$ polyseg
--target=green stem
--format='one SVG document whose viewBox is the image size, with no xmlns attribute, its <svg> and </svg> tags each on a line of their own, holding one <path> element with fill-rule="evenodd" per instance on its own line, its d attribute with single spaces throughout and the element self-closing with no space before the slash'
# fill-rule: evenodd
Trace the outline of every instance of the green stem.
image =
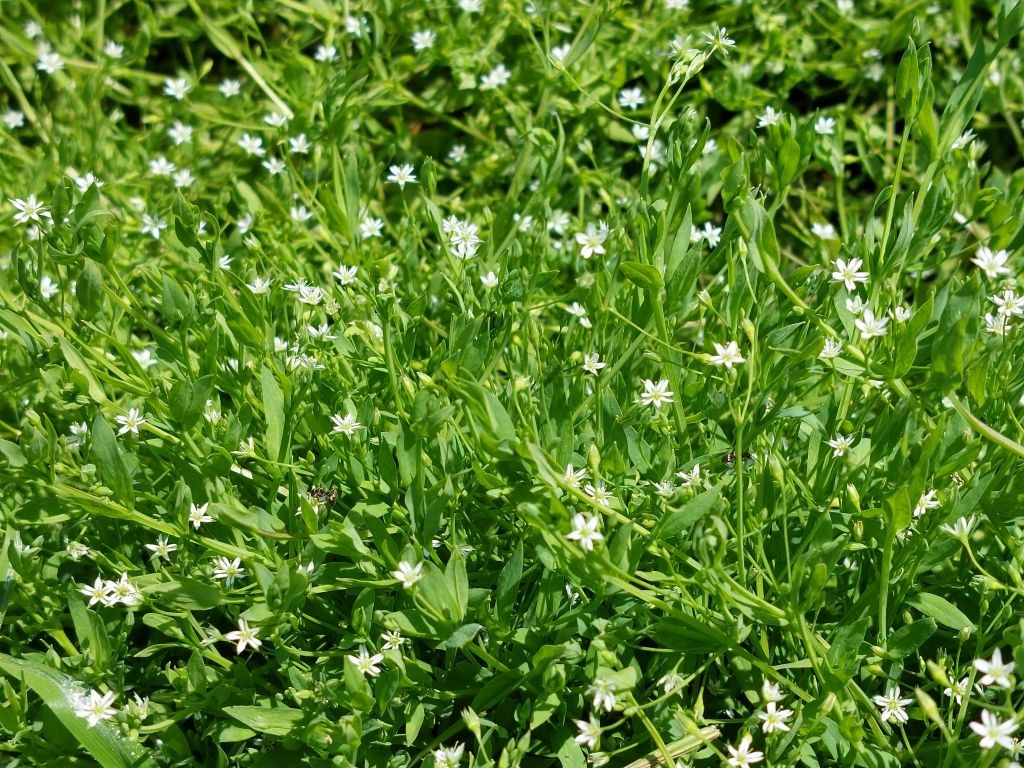
<svg viewBox="0 0 1024 768">
<path fill-rule="evenodd" d="M 1024 458 L 1024 446 L 994 429 L 973 415 L 954 393 L 949 393 L 947 396 L 957 413 L 974 429 L 988 439 L 1003 448 Z"/>
</svg>

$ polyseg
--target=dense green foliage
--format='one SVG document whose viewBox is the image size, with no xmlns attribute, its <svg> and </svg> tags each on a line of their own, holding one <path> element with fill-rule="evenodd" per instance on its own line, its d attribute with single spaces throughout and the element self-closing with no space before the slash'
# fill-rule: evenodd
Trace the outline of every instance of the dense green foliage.
<svg viewBox="0 0 1024 768">
<path fill-rule="evenodd" d="M 1012 2 L 843 1 L 454 2 L 26 2 L 0 2 L 0 193 L 0 761 L 9 766 L 562 766 L 1012 766 L 1024 696 L 1012 666 L 1024 664 L 1022 498 L 1024 270 L 1024 93 L 1018 40 L 1024 9 Z"/>
</svg>

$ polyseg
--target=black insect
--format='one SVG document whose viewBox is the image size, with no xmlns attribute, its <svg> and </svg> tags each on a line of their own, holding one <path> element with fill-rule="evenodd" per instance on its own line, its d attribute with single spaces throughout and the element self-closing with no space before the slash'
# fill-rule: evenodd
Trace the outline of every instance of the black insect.
<svg viewBox="0 0 1024 768">
<path fill-rule="evenodd" d="M 734 451 L 727 454 L 723 459 L 723 463 L 730 466 L 734 464 L 736 460 L 736 454 Z M 753 458 L 752 452 L 747 451 L 742 452 L 742 460 L 745 462 Z"/>
<path fill-rule="evenodd" d="M 312 486 L 308 493 L 310 499 L 319 504 L 325 504 L 328 506 L 333 506 L 337 500 L 338 492 L 336 488 L 327 488 L 319 486 Z"/>
</svg>

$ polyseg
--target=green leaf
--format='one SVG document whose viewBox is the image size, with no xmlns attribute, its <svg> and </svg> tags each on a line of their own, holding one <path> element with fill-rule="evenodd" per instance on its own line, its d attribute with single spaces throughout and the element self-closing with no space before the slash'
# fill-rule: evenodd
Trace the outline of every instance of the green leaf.
<svg viewBox="0 0 1024 768">
<path fill-rule="evenodd" d="M 916 118 L 920 92 L 920 80 L 917 50 L 912 42 L 910 42 L 898 66 L 896 80 L 896 95 L 897 103 L 905 119 L 912 120 Z"/>
<path fill-rule="evenodd" d="M 510 455 L 518 441 L 513 423 L 505 407 L 491 391 L 474 382 L 461 381 L 456 385 L 476 428 L 476 435 L 488 453 L 500 455 Z"/>
<path fill-rule="evenodd" d="M 451 626 L 459 625 L 463 617 L 459 603 L 449 587 L 445 576 L 432 562 L 424 561 L 423 577 L 416 585 L 416 589 L 432 615 Z"/>
<path fill-rule="evenodd" d="M 497 582 L 495 609 L 498 621 L 501 625 L 506 627 L 510 625 L 510 614 L 515 602 L 518 591 L 518 586 L 522 578 L 524 557 L 523 542 L 519 541 L 514 549 L 511 557 L 502 569 Z"/>
<path fill-rule="evenodd" d="M 460 621 L 464 617 L 468 604 L 468 596 L 469 590 L 465 559 L 460 549 L 455 547 L 445 569 L 445 578 L 448 589 L 457 608 Z"/>
<path fill-rule="evenodd" d="M 44 702 L 78 742 L 103 768 L 150 768 L 157 765 L 138 743 L 123 738 L 113 725 L 102 721 L 91 727 L 86 720 L 75 713 L 75 703 L 87 696 L 87 689 L 82 684 L 65 674 L 37 662 L 16 658 L 0 653 L 0 670 L 17 680 L 23 680 Z"/>
<path fill-rule="evenodd" d="M 837 632 L 827 652 L 827 661 L 833 673 L 844 683 L 851 679 L 857 669 L 861 657 L 860 650 L 864 640 L 869 623 L 867 616 L 858 620 L 844 625 Z"/>
<path fill-rule="evenodd" d="M 962 611 L 946 599 L 933 593 L 921 592 L 907 599 L 907 603 L 917 609 L 926 616 L 945 626 L 958 632 L 966 628 L 973 633 L 975 626 Z"/>
<path fill-rule="evenodd" d="M 284 396 L 273 372 L 265 365 L 262 369 L 262 390 L 264 410 L 266 423 L 265 440 L 268 457 L 272 460 L 279 462 L 284 431 L 285 413 Z"/>
<path fill-rule="evenodd" d="M 896 631 L 887 640 L 885 648 L 887 656 L 896 659 L 904 658 L 915 652 L 925 641 L 933 635 L 937 628 L 936 621 L 930 617 L 912 622 Z"/>
<path fill-rule="evenodd" d="M 445 640 L 438 645 L 438 649 L 454 649 L 462 647 L 472 640 L 483 627 L 480 623 L 470 623 L 462 626 L 457 629 Z"/>
<path fill-rule="evenodd" d="M 251 706 L 231 706 L 223 708 L 226 714 L 258 732 L 273 736 L 287 736 L 302 725 L 307 716 L 303 710 L 280 706 L 271 707 Z"/>
<path fill-rule="evenodd" d="M 102 275 L 96 262 L 86 257 L 83 264 L 82 270 L 76 282 L 75 295 L 86 314 L 94 314 L 101 305 L 103 294 L 103 282 Z"/>
<path fill-rule="evenodd" d="M 721 486 L 716 486 L 691 498 L 679 508 L 671 510 L 665 513 L 655 526 L 651 533 L 652 540 L 657 541 L 665 540 L 689 529 L 712 509 L 720 497 L 721 493 Z"/>
<path fill-rule="evenodd" d="M 628 261 L 621 263 L 620 268 L 623 274 L 628 280 L 644 290 L 651 292 L 657 292 L 662 288 L 663 282 L 661 274 L 655 267 L 635 261 Z"/>
<path fill-rule="evenodd" d="M 96 403 L 106 403 L 107 397 L 101 385 L 89 365 L 75 346 L 66 337 L 60 337 L 59 344 L 66 362 L 77 372 L 81 374 L 86 383 L 89 395 Z"/>
<path fill-rule="evenodd" d="M 163 605 L 173 609 L 188 610 L 208 610 L 223 604 L 224 600 L 222 593 L 216 586 L 189 579 L 182 579 L 162 582 L 144 587 L 143 591 L 146 596 Z"/>
<path fill-rule="evenodd" d="M 91 456 L 103 481 L 112 491 L 115 499 L 124 504 L 130 509 L 134 508 L 134 491 L 131 477 L 114 434 L 101 412 L 94 420 L 91 430 Z"/>
<path fill-rule="evenodd" d="M 587 768 L 587 759 L 579 745 L 570 734 L 564 738 L 564 739 L 559 747 L 557 756 L 559 765 L 563 768 Z"/>
<path fill-rule="evenodd" d="M 186 324 L 193 318 L 194 312 L 193 303 L 179 283 L 168 275 L 163 276 L 162 311 L 166 320 L 173 324 Z"/>
</svg>

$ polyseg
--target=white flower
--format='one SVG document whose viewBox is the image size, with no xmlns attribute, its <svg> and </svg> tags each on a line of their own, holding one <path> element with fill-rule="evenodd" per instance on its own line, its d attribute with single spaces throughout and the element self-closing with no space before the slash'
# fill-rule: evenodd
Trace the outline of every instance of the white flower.
<svg viewBox="0 0 1024 768">
<path fill-rule="evenodd" d="M 1011 676 L 1016 665 L 1013 661 L 1003 662 L 1000 648 L 995 648 L 991 660 L 980 659 L 974 660 L 974 666 L 983 675 L 980 680 L 981 685 L 996 685 L 1009 690 L 1014 686 Z"/>
<path fill-rule="evenodd" d="M 779 685 L 766 679 L 763 682 L 761 691 L 763 700 L 768 704 L 782 702 L 783 696 Z"/>
<path fill-rule="evenodd" d="M 960 516 L 954 523 L 941 525 L 940 529 L 957 539 L 966 539 L 971 533 L 976 522 L 973 516 L 968 518 Z"/>
<path fill-rule="evenodd" d="M 582 367 L 585 372 L 595 375 L 599 374 L 600 370 L 606 367 L 606 363 L 601 361 L 598 353 L 589 353 L 584 356 Z"/>
<path fill-rule="evenodd" d="M 768 703 L 764 712 L 759 712 L 758 717 L 762 720 L 762 724 L 761 728 L 764 733 L 772 733 L 776 731 L 789 731 L 790 727 L 786 722 L 793 714 L 792 710 L 786 709 L 777 709 L 777 705 L 774 701 Z"/>
<path fill-rule="evenodd" d="M 587 224 L 585 232 L 578 232 L 575 236 L 575 240 L 580 246 L 581 257 L 586 260 L 590 259 L 594 254 L 605 254 L 604 243 L 608 236 L 609 231 L 604 222 L 600 222 L 596 228 L 593 224 Z"/>
<path fill-rule="evenodd" d="M 836 122 L 834 118 L 822 116 L 819 116 L 815 122 L 814 127 L 816 134 L 821 135 L 833 135 L 835 131 Z"/>
<path fill-rule="evenodd" d="M 708 243 L 709 248 L 715 248 L 719 243 L 722 229 L 716 226 L 709 221 L 704 224 L 703 229 L 697 231 L 699 237 Z"/>
<path fill-rule="evenodd" d="M 842 457 L 851 446 L 852 446 L 853 440 L 852 436 L 846 436 L 839 434 L 833 439 L 826 442 L 833 450 L 833 457 Z"/>
<path fill-rule="evenodd" d="M 608 506 L 614 499 L 612 492 L 608 490 L 603 480 L 598 480 L 596 485 L 588 484 L 584 487 L 584 493 L 588 496 L 597 504 L 604 506 Z"/>
<path fill-rule="evenodd" d="M 997 315 L 1008 318 L 1014 316 L 1024 315 L 1024 296 L 1018 296 L 1011 288 L 1003 291 L 1002 295 L 994 295 L 989 298 L 997 307 Z"/>
<path fill-rule="evenodd" d="M 288 139 L 291 154 L 308 154 L 308 153 L 312 146 L 306 137 L 304 133 Z"/>
<path fill-rule="evenodd" d="M 842 259 L 836 259 L 836 268 L 831 275 L 833 281 L 843 283 L 848 291 L 853 291 L 858 283 L 867 283 L 870 275 L 865 271 L 859 271 L 863 263 L 861 259 L 857 258 L 853 258 L 848 262 Z"/>
<path fill-rule="evenodd" d="M 159 535 L 155 543 L 147 544 L 144 547 L 153 552 L 152 559 L 163 558 L 168 558 L 170 554 L 177 550 L 177 545 L 169 541 L 165 535 Z"/>
<path fill-rule="evenodd" d="M 972 143 L 975 138 L 975 132 L 971 129 L 967 129 L 951 143 L 951 150 L 957 151 L 963 149 Z"/>
<path fill-rule="evenodd" d="M 566 535 L 568 539 L 579 542 L 579 546 L 585 551 L 593 551 L 595 542 L 600 541 L 604 538 L 598 529 L 600 522 L 599 518 L 578 513 L 573 516 L 573 527 L 570 533 Z"/>
<path fill-rule="evenodd" d="M 418 183 L 414 171 L 414 166 L 407 164 L 402 165 L 393 165 L 389 167 L 389 174 L 387 178 L 387 182 L 398 184 L 402 190 L 407 183 Z"/>
<path fill-rule="evenodd" d="M 555 62 L 563 62 L 568 55 L 571 49 L 571 43 L 564 43 L 566 44 L 559 45 L 552 48 L 549 55 Z"/>
<path fill-rule="evenodd" d="M 676 476 L 682 480 L 681 486 L 684 488 L 699 486 L 702 482 L 701 468 L 699 463 L 695 463 L 691 468 L 689 472 L 682 470 L 676 472 Z"/>
<path fill-rule="evenodd" d="M 288 116 L 277 111 L 273 111 L 264 116 L 264 122 L 271 127 L 280 128 L 287 124 L 289 120 Z"/>
<path fill-rule="evenodd" d="M 934 498 L 937 492 L 934 488 L 921 495 L 913 511 L 914 517 L 922 517 L 928 510 L 938 508 L 941 503 Z"/>
<path fill-rule="evenodd" d="M 1007 750 L 1013 750 L 1017 747 L 1012 735 L 1019 728 L 1011 719 L 1002 722 L 993 714 L 987 710 L 983 710 L 979 722 L 970 722 L 970 727 L 980 738 L 979 746 L 983 749 L 989 749 L 997 745 Z"/>
<path fill-rule="evenodd" d="M 253 136 L 245 132 L 236 144 L 245 151 L 248 156 L 256 156 L 261 157 L 265 154 L 265 150 L 262 145 L 262 138 Z"/>
<path fill-rule="evenodd" d="M 764 756 L 762 752 L 750 750 L 752 739 L 750 734 L 745 734 L 742 739 L 738 747 L 727 746 L 730 757 L 726 761 L 730 768 L 748 768 L 752 765 L 762 761 Z"/>
<path fill-rule="evenodd" d="M 401 561 L 398 565 L 396 570 L 391 572 L 391 575 L 400 582 L 405 589 L 411 589 L 417 582 L 423 578 L 423 563 L 417 563 L 415 566 L 406 561 Z"/>
<path fill-rule="evenodd" d="M 199 506 L 194 503 L 190 503 L 190 509 L 188 517 L 188 521 L 197 531 L 204 523 L 213 522 L 213 518 L 207 514 L 209 506 L 209 501 Z"/>
<path fill-rule="evenodd" d="M 50 48 L 49 45 L 44 43 L 39 46 L 37 51 L 38 57 L 36 68 L 40 71 L 49 74 L 53 74 L 64 68 L 64 62 L 60 54 Z"/>
<path fill-rule="evenodd" d="M 232 587 L 235 579 L 244 575 L 245 571 L 241 564 L 241 559 L 237 558 L 230 560 L 226 557 L 221 556 L 214 559 L 214 565 L 213 578 L 220 580 L 224 580 L 227 587 Z"/>
<path fill-rule="evenodd" d="M 129 579 L 126 573 L 122 573 L 118 581 L 108 581 L 106 584 L 108 595 L 106 605 L 112 605 L 120 603 L 129 606 L 137 606 L 141 604 L 143 600 L 142 594 L 134 584 Z"/>
<path fill-rule="evenodd" d="M 581 326 L 588 329 L 592 327 L 591 321 L 588 318 L 586 309 L 577 302 L 573 302 L 573 304 L 568 307 L 566 311 L 570 314 L 578 318 Z"/>
<path fill-rule="evenodd" d="M 358 36 L 368 33 L 369 25 L 365 17 L 360 18 L 350 15 L 345 18 L 346 31 L 349 35 Z"/>
<path fill-rule="evenodd" d="M 48 301 L 58 294 L 60 291 L 60 286 L 48 276 L 44 275 L 41 279 L 39 288 L 40 294 L 44 301 Z"/>
<path fill-rule="evenodd" d="M 737 342 L 731 340 L 727 345 L 723 345 L 716 342 L 713 344 L 717 353 L 709 356 L 709 362 L 715 365 L 725 366 L 726 368 L 731 370 L 734 365 L 740 364 L 746 362 L 740 353 Z"/>
<path fill-rule="evenodd" d="M 339 414 L 335 414 L 330 417 L 333 424 L 333 428 L 332 432 L 336 434 L 343 434 L 347 436 L 351 436 L 363 426 L 356 420 L 356 416 L 352 413 L 348 413 L 344 417 Z"/>
<path fill-rule="evenodd" d="M 603 679 L 598 679 L 588 688 L 588 694 L 593 696 L 593 705 L 594 709 L 603 709 L 610 712 L 617 706 L 616 687 L 614 681 Z"/>
<path fill-rule="evenodd" d="M 962 701 L 963 697 L 968 694 L 969 686 L 969 677 L 965 677 L 958 681 L 953 681 L 950 686 L 944 689 L 943 693 L 947 696 L 953 697 L 959 705 Z"/>
<path fill-rule="evenodd" d="M 649 379 L 643 381 L 644 390 L 639 397 L 638 401 L 641 405 L 654 407 L 658 411 L 662 405 L 673 402 L 673 393 L 668 389 L 669 383 L 667 379 L 660 380 L 656 383 Z"/>
<path fill-rule="evenodd" d="M 814 222 L 811 226 L 811 231 L 813 235 L 823 240 L 831 240 L 835 239 L 836 235 L 834 227 L 829 223 L 824 223 Z"/>
<path fill-rule="evenodd" d="M 971 260 L 975 265 L 984 272 L 987 278 L 992 279 L 996 279 L 1001 275 L 1010 274 L 1011 270 L 1006 266 L 1009 256 L 1006 250 L 1001 250 L 994 252 L 986 246 L 980 246 L 977 251 L 976 256 Z"/>
<path fill-rule="evenodd" d="M 86 719 L 90 727 L 95 727 L 99 722 L 112 719 L 118 714 L 117 710 L 111 706 L 115 698 L 115 694 L 111 691 L 101 695 L 97 691 L 93 690 L 88 693 L 88 698 L 79 700 L 75 704 L 75 714 L 79 717 Z"/>
<path fill-rule="evenodd" d="M 191 142 L 193 134 L 193 128 L 179 121 L 175 121 L 172 127 L 168 130 L 168 134 L 175 144 L 178 145 Z"/>
<path fill-rule="evenodd" d="M 384 658 L 383 654 L 379 653 L 371 655 L 364 645 L 360 645 L 359 650 L 357 655 L 347 655 L 347 658 L 363 676 L 377 677 L 381 671 L 378 665 L 382 662 Z"/>
<path fill-rule="evenodd" d="M 593 750 L 596 746 L 600 737 L 601 731 L 600 721 L 591 714 L 588 720 L 578 720 L 574 721 L 578 729 L 579 733 L 574 739 L 576 743 L 586 747 L 588 749 Z"/>
<path fill-rule="evenodd" d="M 26 199 L 10 199 L 9 201 L 17 211 L 14 216 L 16 223 L 22 224 L 30 221 L 34 221 L 41 224 L 46 223 L 42 220 L 52 218 L 47 208 L 38 200 L 34 194 L 30 194 Z"/>
<path fill-rule="evenodd" d="M 3 114 L 0 118 L 8 130 L 14 130 L 23 126 L 24 124 L 24 115 L 21 111 L 15 110 L 9 110 Z"/>
<path fill-rule="evenodd" d="M 104 184 L 91 171 L 75 179 L 75 184 L 81 192 L 87 191 L 94 183 L 97 189 Z"/>
<path fill-rule="evenodd" d="M 785 113 L 778 112 L 771 106 L 767 106 L 763 114 L 758 117 L 757 127 L 760 128 L 777 125 L 783 117 Z"/>
<path fill-rule="evenodd" d="M 337 57 L 337 48 L 332 45 L 319 45 L 314 55 L 315 60 L 319 62 L 327 62 L 334 61 Z"/>
<path fill-rule="evenodd" d="M 260 295 L 269 292 L 271 285 L 271 281 L 258 276 L 256 276 L 251 283 L 246 285 L 253 294 Z"/>
<path fill-rule="evenodd" d="M 365 239 L 380 237 L 383 230 L 384 223 L 382 219 L 369 216 L 364 216 L 359 225 L 360 236 Z"/>
<path fill-rule="evenodd" d="M 504 64 L 499 64 L 481 79 L 480 84 L 480 90 L 491 90 L 496 89 L 506 84 L 509 80 L 511 76 L 511 72 L 506 68 Z"/>
<path fill-rule="evenodd" d="M 882 720 L 885 722 L 895 721 L 901 724 L 908 722 L 909 716 L 905 710 L 906 705 L 912 704 L 913 699 L 908 699 L 900 698 L 901 691 L 899 686 L 890 686 L 887 690 L 884 696 L 881 695 L 873 697 L 874 703 L 880 708 Z"/>
<path fill-rule="evenodd" d="M 632 88 L 630 89 L 623 89 L 618 96 L 618 101 L 621 106 L 626 109 L 635 110 L 644 103 L 645 99 L 640 88 Z"/>
<path fill-rule="evenodd" d="M 106 40 L 104 47 L 104 55 L 112 59 L 119 59 L 122 57 L 124 50 L 124 46 L 112 40 Z"/>
<path fill-rule="evenodd" d="M 489 290 L 495 288 L 499 283 L 499 279 L 494 271 L 489 271 L 487 274 L 480 277 L 481 282 L 484 288 Z"/>
<path fill-rule="evenodd" d="M 222 82 L 218 87 L 218 89 L 224 98 L 230 98 L 239 94 L 240 93 L 241 85 L 239 80 L 229 79 Z"/>
<path fill-rule="evenodd" d="M 573 488 L 579 488 L 581 484 L 586 477 L 586 469 L 582 468 L 576 471 L 571 463 L 566 466 L 564 477 L 566 484 Z"/>
<path fill-rule="evenodd" d="M 191 88 L 191 86 L 186 79 L 182 78 L 174 79 L 169 78 L 165 81 L 164 90 L 164 94 L 176 99 L 177 100 L 182 100 Z"/>
<path fill-rule="evenodd" d="M 467 151 L 465 145 L 461 144 L 455 144 L 448 153 L 448 157 L 452 163 L 457 165 L 464 161 L 467 155 Z"/>
<path fill-rule="evenodd" d="M 254 649 L 258 648 L 262 645 L 262 641 L 258 639 L 259 632 L 259 628 L 249 626 L 248 622 L 243 618 L 239 618 L 238 623 L 238 629 L 224 634 L 225 639 L 236 643 L 236 653 L 240 654 L 245 650 L 246 646 L 250 646 Z"/>
<path fill-rule="evenodd" d="M 827 338 L 824 343 L 822 351 L 818 355 L 819 359 L 828 360 L 838 357 L 842 350 L 842 343 L 840 340 L 832 338 Z"/>
<path fill-rule="evenodd" d="M 84 586 L 79 589 L 80 594 L 90 599 L 89 600 L 88 606 L 92 606 L 97 603 L 106 604 L 109 598 L 109 591 L 107 587 L 107 583 L 101 578 L 97 577 L 91 586 Z"/>
<path fill-rule="evenodd" d="M 290 209 L 290 218 L 297 223 L 304 223 L 313 217 L 313 213 L 303 205 L 299 204 L 300 205 L 293 205 Z"/>
<path fill-rule="evenodd" d="M 159 239 L 161 235 L 161 231 L 167 227 L 166 221 L 155 215 L 151 215 L 147 213 L 142 213 L 142 225 L 140 231 L 143 234 L 149 234 L 155 239 Z"/>
<path fill-rule="evenodd" d="M 400 648 L 406 640 L 398 629 L 384 632 L 380 637 L 384 641 L 381 647 L 384 651 L 391 650 L 396 650 Z"/>
<path fill-rule="evenodd" d="M 279 158 L 271 157 L 267 160 L 260 163 L 271 176 L 276 176 L 282 174 L 286 169 L 286 165 L 284 161 Z"/>
<path fill-rule="evenodd" d="M 657 681 L 657 685 L 661 686 L 665 694 L 677 691 L 681 691 L 685 684 L 685 679 L 676 672 L 672 672 L 663 676 Z"/>
<path fill-rule="evenodd" d="M 117 434 L 122 435 L 130 432 L 134 435 L 138 436 L 138 428 L 146 423 L 145 419 L 137 408 L 131 408 L 126 415 L 119 415 L 115 417 L 116 421 L 121 427 Z"/>
<path fill-rule="evenodd" d="M 88 547 L 76 541 L 70 541 L 66 547 L 66 553 L 71 559 L 76 561 L 89 555 L 91 551 Z"/>
<path fill-rule="evenodd" d="M 432 30 L 427 29 L 425 30 L 419 30 L 413 33 L 411 40 L 415 51 L 421 51 L 433 48 L 435 42 L 436 36 Z"/>
<path fill-rule="evenodd" d="M 872 338 L 882 336 L 886 333 L 887 325 L 889 321 L 887 317 L 882 317 L 876 318 L 872 310 L 868 308 L 864 310 L 861 317 L 855 320 L 854 325 L 861 333 L 861 337 L 866 340 Z"/>
<path fill-rule="evenodd" d="M 461 761 L 464 753 L 464 747 L 461 743 L 457 743 L 452 747 L 441 747 L 433 751 L 435 768 L 456 768 Z"/>
<path fill-rule="evenodd" d="M 727 30 L 723 27 L 715 26 L 712 31 L 703 33 L 704 37 L 711 49 L 711 53 L 720 52 L 726 58 L 730 48 L 735 46 L 735 41 L 727 36 Z"/>
</svg>

